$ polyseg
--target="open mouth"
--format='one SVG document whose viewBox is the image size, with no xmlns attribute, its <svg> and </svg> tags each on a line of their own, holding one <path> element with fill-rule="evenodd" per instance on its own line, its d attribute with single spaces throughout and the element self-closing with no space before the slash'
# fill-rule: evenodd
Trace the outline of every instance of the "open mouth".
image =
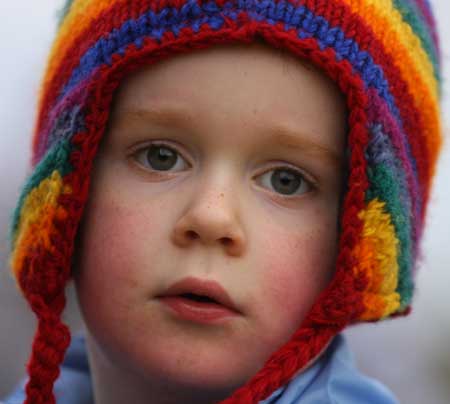
<svg viewBox="0 0 450 404">
<path fill-rule="evenodd" d="M 217 282 L 213 280 L 194 278 L 196 277 L 187 277 L 173 284 L 161 294 L 156 296 L 156 299 L 163 305 L 168 308 L 173 315 L 180 319 L 195 323 L 208 324 L 218 324 L 225 323 L 242 315 L 224 288 Z"/>
<path fill-rule="evenodd" d="M 177 317 L 191 322 L 207 324 L 216 323 L 220 323 L 238 315 L 236 311 L 224 305 L 218 301 L 208 296 L 188 292 L 167 296 L 163 296 L 159 297 L 159 301 L 171 309 L 172 313 L 176 314 Z"/>
<path fill-rule="evenodd" d="M 225 289 L 217 282 L 213 280 L 204 279 L 200 279 L 192 277 L 187 277 L 173 284 L 161 294 L 156 297 L 166 302 L 176 303 L 185 307 L 195 308 L 197 311 L 201 310 L 205 311 L 207 310 L 214 311 L 225 310 L 238 314 L 239 311 Z"/>
<path fill-rule="evenodd" d="M 191 293 L 186 293 L 179 295 L 180 297 L 198 302 L 207 303 L 211 303 L 220 304 L 215 300 L 207 296 L 202 295 L 198 295 Z"/>
</svg>

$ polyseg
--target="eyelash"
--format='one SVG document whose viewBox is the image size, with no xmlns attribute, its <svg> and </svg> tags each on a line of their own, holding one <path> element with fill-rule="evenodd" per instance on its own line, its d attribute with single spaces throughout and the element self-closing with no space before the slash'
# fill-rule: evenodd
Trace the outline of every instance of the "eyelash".
<svg viewBox="0 0 450 404">
<path fill-rule="evenodd" d="M 269 169 L 258 175 L 258 176 L 266 174 L 272 171 L 280 170 L 294 173 L 301 177 L 301 182 L 299 187 L 301 188 L 304 182 L 306 183 L 309 189 L 299 195 L 296 194 L 292 195 L 288 195 L 280 193 L 274 190 L 272 191 L 279 197 L 286 199 L 291 199 L 302 195 L 316 189 L 316 185 L 314 181 L 308 177 L 305 173 L 298 169 L 289 165 L 280 165 L 276 166 L 273 166 Z M 136 157 L 140 155 L 142 152 L 149 151 L 151 146 L 158 146 L 162 148 L 168 149 L 175 153 L 177 156 L 176 162 L 178 162 L 178 157 L 182 157 L 181 158 L 186 161 L 188 160 L 183 157 L 183 153 L 179 151 L 177 147 L 171 144 L 159 141 L 157 143 L 156 141 L 149 144 L 134 151 L 132 154 L 133 159 L 139 160 Z M 151 170 L 152 174 L 154 173 L 157 175 L 164 175 L 172 172 L 169 170 L 163 170 L 159 171 L 146 166 L 139 162 L 139 166 L 140 165 L 144 166 L 145 170 Z"/>
</svg>

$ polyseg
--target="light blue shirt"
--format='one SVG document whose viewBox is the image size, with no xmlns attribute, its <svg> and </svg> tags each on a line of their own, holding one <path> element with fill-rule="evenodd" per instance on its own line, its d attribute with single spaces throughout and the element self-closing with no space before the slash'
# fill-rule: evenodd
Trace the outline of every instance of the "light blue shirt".
<svg viewBox="0 0 450 404">
<path fill-rule="evenodd" d="M 298 375 L 291 381 L 277 390 L 258 404 L 292 404 L 296 403 L 309 404 L 399 404 L 399 402 L 390 391 L 381 383 L 360 373 L 356 367 L 354 357 L 344 336 L 340 333 L 334 339 L 320 358 L 309 368 Z M 54 386 L 54 392 L 57 404 L 93 404 L 93 394 L 88 362 L 85 349 L 85 340 L 83 334 L 78 334 L 73 336 L 71 343 L 61 367 L 61 373 Z M 22 404 L 25 398 L 24 389 L 27 379 L 23 379 L 11 394 L 6 398 L 0 404 Z"/>
</svg>

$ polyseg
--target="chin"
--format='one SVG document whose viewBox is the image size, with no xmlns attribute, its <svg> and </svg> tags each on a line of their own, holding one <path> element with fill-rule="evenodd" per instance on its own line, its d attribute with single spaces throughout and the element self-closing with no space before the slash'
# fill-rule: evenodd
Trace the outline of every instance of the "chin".
<svg viewBox="0 0 450 404">
<path fill-rule="evenodd" d="M 170 386 L 181 391 L 204 393 L 209 397 L 227 398 L 235 390 L 247 382 L 264 364 L 266 346 L 252 343 L 252 350 L 248 350 L 249 338 L 242 337 L 236 329 L 195 327 L 190 327 L 166 321 L 156 315 L 151 324 L 138 321 L 130 321 L 127 327 L 117 327 L 118 321 L 111 321 L 110 327 L 99 321 L 90 322 L 95 339 L 108 359 L 109 366 L 113 366 L 126 373 L 138 375 L 144 385 Z M 105 328 L 99 328 L 98 323 L 104 324 Z"/>
<path fill-rule="evenodd" d="M 238 354 L 230 354 L 229 350 L 222 352 L 224 353 L 214 355 L 215 352 L 211 352 L 211 348 L 205 346 L 203 352 L 207 355 L 202 355 L 202 352 L 197 349 L 191 349 L 167 352 L 167 355 L 160 351 L 149 357 L 146 363 L 140 362 L 141 371 L 145 374 L 152 375 L 152 379 L 157 378 L 163 383 L 167 383 L 176 385 L 181 388 L 214 392 L 231 392 L 244 383 L 259 369 L 259 366 L 249 366 L 249 362 L 243 363 Z"/>
</svg>

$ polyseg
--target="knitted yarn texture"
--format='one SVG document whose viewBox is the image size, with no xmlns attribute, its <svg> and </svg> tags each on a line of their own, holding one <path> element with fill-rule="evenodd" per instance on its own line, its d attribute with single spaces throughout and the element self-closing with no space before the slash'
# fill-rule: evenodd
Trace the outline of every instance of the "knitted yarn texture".
<svg viewBox="0 0 450 404">
<path fill-rule="evenodd" d="M 442 141 L 440 103 L 441 89 L 440 52 L 436 25 L 429 2 L 425 0 L 73 0 L 66 3 L 50 54 L 40 90 L 32 148 L 31 168 L 13 216 L 10 231 L 10 264 L 18 286 L 39 320 L 28 365 L 27 403 L 54 403 L 53 386 L 70 340 L 70 331 L 60 318 L 66 302 L 65 286 L 71 275 L 71 262 L 77 230 L 88 195 L 91 168 L 108 119 L 113 94 L 123 78 L 137 69 L 174 55 L 225 43 L 250 43 L 258 37 L 275 48 L 284 48 L 299 58 L 310 61 L 336 83 L 345 96 L 349 113 L 347 138 L 349 174 L 340 217 L 341 230 L 335 276 L 319 297 L 291 340 L 274 353 L 258 373 L 222 403 L 258 403 L 288 381 L 320 353 L 335 335 L 349 324 L 406 315 L 410 312 L 428 201 Z"/>
</svg>

